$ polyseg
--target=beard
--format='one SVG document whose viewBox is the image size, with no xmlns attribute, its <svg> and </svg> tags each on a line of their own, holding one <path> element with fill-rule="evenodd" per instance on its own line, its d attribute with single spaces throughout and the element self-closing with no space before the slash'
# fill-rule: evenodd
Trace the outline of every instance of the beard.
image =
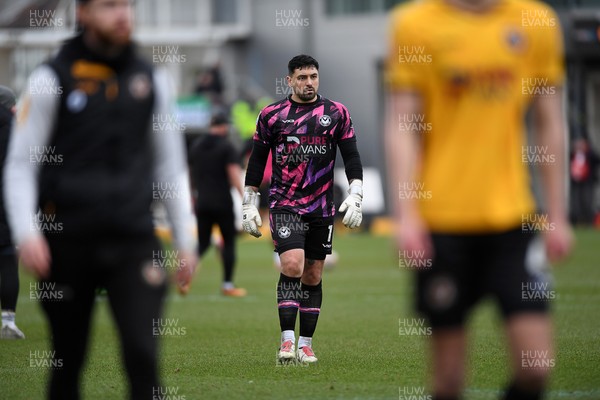
<svg viewBox="0 0 600 400">
<path fill-rule="evenodd" d="M 314 100 L 317 95 L 316 89 L 315 91 L 314 88 L 312 92 L 307 92 L 297 91 L 296 94 L 299 99 L 305 102 L 308 102 Z"/>
<path fill-rule="evenodd" d="M 120 47 L 124 47 L 130 44 L 131 40 L 131 30 L 129 29 L 127 33 L 120 35 L 111 31 L 103 31 L 99 29 L 95 31 L 98 39 L 102 46 L 107 47 L 114 47 L 112 46 Z"/>
</svg>

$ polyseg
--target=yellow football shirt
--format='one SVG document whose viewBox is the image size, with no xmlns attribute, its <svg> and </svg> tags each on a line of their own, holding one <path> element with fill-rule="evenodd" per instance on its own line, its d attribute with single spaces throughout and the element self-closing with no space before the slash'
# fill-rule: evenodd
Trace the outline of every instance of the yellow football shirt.
<svg viewBox="0 0 600 400">
<path fill-rule="evenodd" d="M 523 217 L 535 211 L 528 170 L 528 155 L 524 119 L 527 108 L 536 95 L 554 95 L 562 84 L 564 75 L 562 37 L 558 18 L 548 6 L 532 0 L 502 0 L 487 13 L 473 14 L 449 5 L 443 0 L 424 0 L 399 6 L 392 13 L 390 51 L 386 69 L 387 84 L 391 91 L 417 91 L 423 99 L 422 115 L 398 115 L 398 134 L 418 134 L 423 140 L 423 161 L 414 183 L 400 185 L 400 196 L 418 199 L 420 211 L 432 231 L 454 233 L 499 231 L 519 226 Z"/>
</svg>

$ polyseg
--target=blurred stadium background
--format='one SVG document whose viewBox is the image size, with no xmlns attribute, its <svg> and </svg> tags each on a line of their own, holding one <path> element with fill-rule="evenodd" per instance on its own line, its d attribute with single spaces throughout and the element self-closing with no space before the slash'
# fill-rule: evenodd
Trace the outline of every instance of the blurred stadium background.
<svg viewBox="0 0 600 400">
<path fill-rule="evenodd" d="M 268 242 L 245 238 L 240 244 L 239 282 L 249 290 L 249 296 L 238 302 L 218 296 L 219 264 L 213 250 L 204 262 L 204 270 L 187 298 L 170 297 L 166 315 L 188 330 L 184 338 L 164 337 L 162 360 L 164 383 L 181 391 L 180 399 L 310 398 L 315 399 L 397 399 L 399 390 L 424 386 L 427 367 L 423 337 L 398 337 L 399 319 L 411 314 L 411 282 L 407 271 L 398 271 L 398 259 L 388 238 L 376 235 L 388 231 L 383 144 L 383 62 L 386 53 L 387 11 L 402 0 L 136 0 L 137 21 L 135 37 L 150 61 L 168 68 L 177 86 L 179 119 L 189 139 L 206 132 L 212 112 L 225 110 L 230 114 L 235 130 L 232 134 L 240 149 L 253 132 L 255 119 L 262 104 L 289 94 L 285 81 L 287 61 L 299 52 L 313 55 L 321 64 L 321 93 L 348 106 L 359 136 L 359 146 L 365 168 L 365 201 L 366 225 L 375 235 L 338 235 L 335 247 L 340 254 L 340 264 L 328 278 L 327 315 L 319 326 L 319 342 L 326 362 L 312 371 L 273 368 L 277 337 L 273 290 L 276 278 Z M 598 232 L 581 228 L 577 232 L 579 245 L 574 256 L 557 274 L 556 324 L 559 362 L 553 376 L 549 399 L 600 399 L 598 291 L 600 257 L 597 250 Z M 566 101 L 570 141 L 583 137 L 600 153 L 600 27 L 600 0 L 550 0 L 563 24 L 568 66 Z M 0 0 L 0 82 L 20 92 L 26 90 L 29 73 L 75 31 L 74 0 Z M 31 352 L 49 350 L 47 324 L 32 295 L 33 278 L 22 276 L 18 323 L 28 337 L 24 342 L 0 343 L 0 399 L 40 399 L 47 371 L 31 368 Z M 485 303 L 470 323 L 478 327 L 470 359 L 479 367 L 471 372 L 467 399 L 495 399 L 508 376 L 502 338 L 490 304 Z M 98 399 L 123 398 L 126 387 L 124 373 L 116 360 L 119 349 L 106 303 L 98 308 L 83 389 L 84 397 Z M 364 358 L 347 351 L 348 346 L 361 349 Z M 337 180 L 339 192 L 346 184 L 344 176 Z M 340 348 L 339 337 L 344 335 L 344 345 Z M 314 385 L 307 395 L 306 384 Z"/>
<path fill-rule="evenodd" d="M 168 68 L 177 86 L 179 120 L 189 138 L 206 131 L 211 113 L 223 109 L 230 113 L 237 132 L 232 135 L 240 146 L 253 132 L 257 112 L 266 103 L 289 94 L 285 81 L 287 60 L 302 52 L 313 55 L 321 64 L 321 93 L 348 106 L 359 135 L 359 147 L 366 170 L 364 211 L 369 226 L 373 217 L 385 214 L 387 201 L 384 189 L 385 160 L 382 156 L 383 102 L 383 62 L 386 52 L 387 10 L 404 0 L 137 0 L 135 6 L 137 21 L 135 37 L 150 61 Z M 545 0 L 557 10 L 564 31 L 568 68 L 567 106 L 570 138 L 587 137 L 596 152 L 600 152 L 600 113 L 595 112 L 600 106 L 600 0 Z M 75 2 L 71 0 L 20 0 L 0 4 L 0 58 L 0 82 L 21 92 L 31 71 L 54 51 L 60 41 L 72 34 L 75 28 L 74 12 Z M 338 179 L 339 189 L 343 189 L 346 179 Z M 599 210 L 597 199 L 593 210 Z"/>
</svg>

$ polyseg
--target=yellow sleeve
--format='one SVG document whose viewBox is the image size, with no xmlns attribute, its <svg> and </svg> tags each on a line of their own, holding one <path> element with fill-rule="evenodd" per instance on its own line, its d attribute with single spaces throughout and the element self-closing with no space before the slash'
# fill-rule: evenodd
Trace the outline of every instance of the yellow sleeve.
<svg viewBox="0 0 600 400">
<path fill-rule="evenodd" d="M 387 86 L 392 90 L 409 90 L 424 91 L 427 80 L 426 74 L 432 57 L 429 49 L 422 35 L 424 24 L 418 30 L 419 20 L 414 15 L 414 13 L 410 13 L 405 10 L 406 6 L 400 6 L 391 15 L 388 51 L 386 62 L 385 79 Z"/>
<path fill-rule="evenodd" d="M 533 46 L 532 53 L 532 72 L 534 76 L 546 82 L 546 86 L 559 86 L 563 84 L 565 71 L 564 60 L 563 35 L 560 24 L 559 19 L 553 10 L 549 7 L 544 6 L 545 26 L 532 27 Z"/>
</svg>

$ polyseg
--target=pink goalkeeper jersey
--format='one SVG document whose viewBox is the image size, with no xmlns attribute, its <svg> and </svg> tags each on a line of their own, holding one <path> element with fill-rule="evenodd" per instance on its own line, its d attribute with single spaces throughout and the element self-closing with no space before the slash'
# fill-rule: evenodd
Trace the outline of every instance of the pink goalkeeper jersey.
<svg viewBox="0 0 600 400">
<path fill-rule="evenodd" d="M 272 177 L 269 198 L 270 209 L 284 209 L 299 214 L 312 214 L 325 217 L 333 216 L 335 212 L 333 200 L 333 173 L 338 143 L 347 140 L 355 141 L 356 139 L 349 112 L 343 104 L 330 100 L 318 95 L 317 101 L 310 103 L 298 103 L 291 100 L 291 96 L 268 106 L 262 110 L 257 120 L 257 126 L 254 139 L 270 147 L 272 156 Z"/>
</svg>

